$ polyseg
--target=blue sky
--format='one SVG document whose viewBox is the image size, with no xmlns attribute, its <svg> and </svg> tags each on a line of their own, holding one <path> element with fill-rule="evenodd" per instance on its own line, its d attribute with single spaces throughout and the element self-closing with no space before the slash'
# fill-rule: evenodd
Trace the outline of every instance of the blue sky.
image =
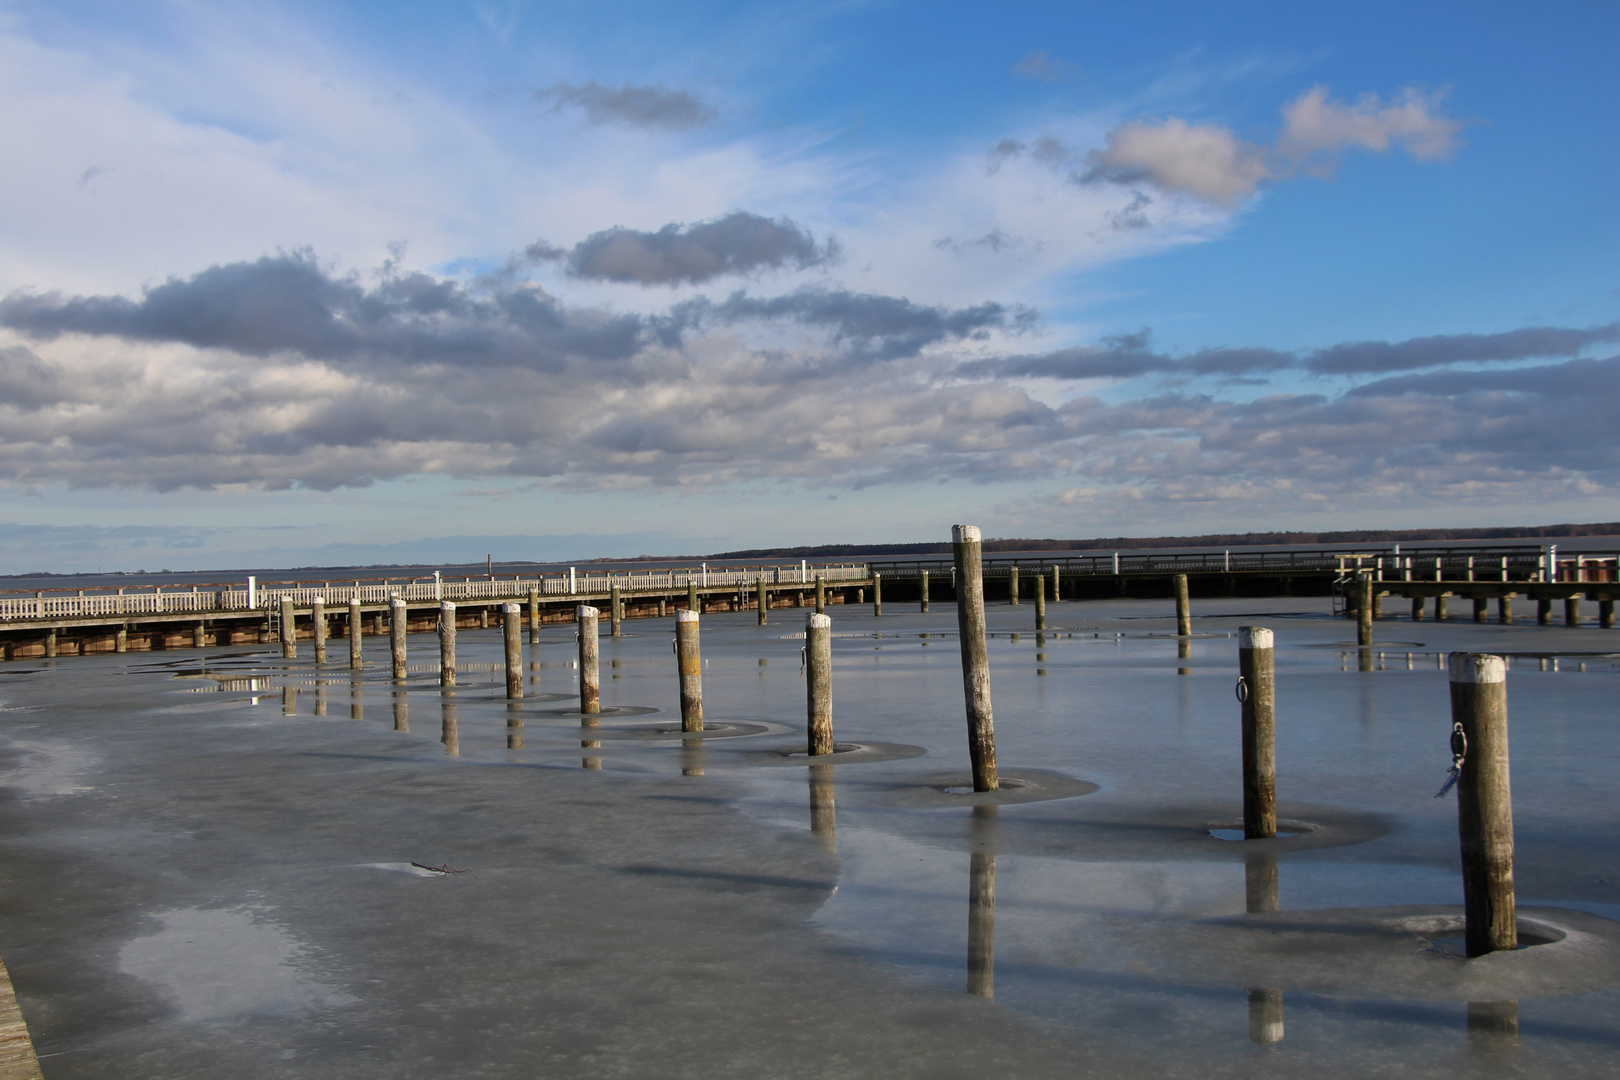
<svg viewBox="0 0 1620 1080">
<path fill-rule="evenodd" d="M 367 558 L 566 558 L 812 542 L 936 540 L 964 519 L 995 535 L 1079 536 L 1617 519 L 1620 454 L 1613 417 L 1620 383 L 1620 217 L 1615 210 L 1620 15 L 1611 4 L 996 4 L 54 4 L 0 5 L 0 571 L 282 565 Z"/>
</svg>

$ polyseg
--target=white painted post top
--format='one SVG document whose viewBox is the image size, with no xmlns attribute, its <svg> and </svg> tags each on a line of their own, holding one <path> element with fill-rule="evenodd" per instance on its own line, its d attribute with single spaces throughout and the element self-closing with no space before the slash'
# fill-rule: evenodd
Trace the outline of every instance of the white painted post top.
<svg viewBox="0 0 1620 1080">
<path fill-rule="evenodd" d="M 1475 684 L 1505 683 L 1506 666 L 1503 657 L 1489 654 L 1454 652 L 1448 656 L 1449 681 L 1454 683 Z"/>
<path fill-rule="evenodd" d="M 598 618 L 599 612 L 597 608 L 587 605 L 578 605 L 576 609 L 576 616 L 580 621 L 593 620 Z"/>
<path fill-rule="evenodd" d="M 362 605 L 359 596 L 351 596 L 348 602 L 349 606 L 354 607 Z"/>
<path fill-rule="evenodd" d="M 324 605 L 325 601 L 324 597 L 318 595 L 312 598 L 312 605 Z"/>
<path fill-rule="evenodd" d="M 1274 645 L 1274 636 L 1273 631 L 1267 628 L 1254 626 L 1240 626 L 1238 630 L 1239 643 L 1240 649 L 1272 649 Z"/>
<path fill-rule="evenodd" d="M 806 623 L 807 629 L 830 629 L 832 621 L 828 615 L 811 613 L 807 616 Z"/>
<path fill-rule="evenodd" d="M 676 612 L 677 623 L 695 623 L 699 622 L 700 617 L 698 612 L 688 609 L 681 609 Z"/>
<path fill-rule="evenodd" d="M 453 612 L 456 608 L 455 603 L 450 601 L 441 601 L 440 607 L 442 611 L 448 611 Z"/>
<path fill-rule="evenodd" d="M 406 602 L 402 597 L 394 596 L 391 600 L 391 606 L 402 608 L 406 606 Z"/>
<path fill-rule="evenodd" d="M 520 613 L 521 608 L 519 604 L 514 602 L 503 603 L 502 609 L 505 614 L 516 614 Z"/>
<path fill-rule="evenodd" d="M 972 525 L 953 525 L 952 530 L 952 537 L 953 543 L 980 543 L 982 535 L 979 527 Z"/>
</svg>

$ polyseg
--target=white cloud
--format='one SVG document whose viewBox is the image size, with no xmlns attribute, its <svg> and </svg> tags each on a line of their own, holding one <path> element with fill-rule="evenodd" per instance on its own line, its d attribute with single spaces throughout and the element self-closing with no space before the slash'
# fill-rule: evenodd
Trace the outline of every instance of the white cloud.
<svg viewBox="0 0 1620 1080">
<path fill-rule="evenodd" d="M 1188 194 L 1229 208 L 1250 195 L 1270 175 L 1263 148 L 1239 139 L 1230 129 L 1214 125 L 1192 125 L 1173 117 L 1158 123 L 1129 122 L 1108 133 L 1106 146 L 1091 156 L 1092 175 L 1125 184 L 1144 181 L 1167 191 Z"/>
<path fill-rule="evenodd" d="M 1461 122 L 1437 114 L 1444 94 L 1425 95 L 1414 88 L 1406 88 L 1399 99 L 1385 106 L 1376 94 L 1364 94 L 1354 106 L 1329 100 L 1327 87 L 1317 86 L 1284 108 L 1284 125 L 1276 140 L 1276 153 L 1296 165 L 1335 158 L 1342 150 L 1354 147 L 1382 154 L 1398 143 L 1416 160 L 1446 160 L 1457 149 Z"/>
</svg>

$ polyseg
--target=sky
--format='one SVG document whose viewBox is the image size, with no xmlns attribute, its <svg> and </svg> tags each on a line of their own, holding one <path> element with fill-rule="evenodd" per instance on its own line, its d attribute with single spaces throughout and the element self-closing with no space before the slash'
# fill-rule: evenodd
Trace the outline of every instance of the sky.
<svg viewBox="0 0 1620 1080">
<path fill-rule="evenodd" d="M 966 3 L 100 2 L 0 3 L 0 573 L 677 555 L 759 546 L 946 540 L 953 522 L 978 523 L 989 537 L 1155 536 L 1253 530 L 1483 526 L 1620 519 L 1620 8 L 1612 4 Z"/>
</svg>

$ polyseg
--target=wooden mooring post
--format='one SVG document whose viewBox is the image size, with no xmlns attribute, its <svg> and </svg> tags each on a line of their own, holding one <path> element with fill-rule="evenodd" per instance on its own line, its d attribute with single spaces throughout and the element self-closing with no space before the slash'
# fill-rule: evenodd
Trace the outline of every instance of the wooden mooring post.
<svg viewBox="0 0 1620 1080">
<path fill-rule="evenodd" d="M 1370 574 L 1361 574 L 1356 578 L 1357 600 L 1357 640 L 1360 647 L 1370 647 L 1373 643 L 1373 617 L 1374 613 L 1373 592 L 1373 580 Z"/>
<path fill-rule="evenodd" d="M 597 608 L 587 605 L 577 605 L 576 613 L 578 649 L 580 710 L 583 726 L 597 726 L 600 707 L 599 638 L 599 612 Z"/>
<path fill-rule="evenodd" d="M 347 630 L 349 642 L 350 669 L 362 669 L 363 663 L 362 639 L 363 635 L 363 617 L 361 601 L 357 595 L 349 599 Z"/>
<path fill-rule="evenodd" d="M 765 575 L 761 574 L 757 579 L 756 586 L 757 623 L 762 626 L 767 625 L 770 602 L 769 597 L 769 591 L 766 581 Z"/>
<path fill-rule="evenodd" d="M 1016 564 L 1009 568 L 1008 583 L 1010 605 L 1016 606 L 1020 604 L 1020 588 L 1019 569 Z"/>
<path fill-rule="evenodd" d="M 930 612 L 930 588 L 929 571 L 922 569 L 920 579 L 920 613 L 926 613 Z"/>
<path fill-rule="evenodd" d="M 392 677 L 397 680 L 407 678 L 407 650 L 406 641 L 408 617 L 406 600 L 395 596 L 390 602 L 390 637 L 392 660 Z"/>
<path fill-rule="evenodd" d="M 999 790 L 984 606 L 981 529 L 972 525 L 955 525 L 953 529 L 953 556 L 956 584 L 958 624 L 968 730 L 969 751 L 975 792 Z"/>
<path fill-rule="evenodd" d="M 1240 671 L 1238 694 L 1242 709 L 1243 815 L 1245 840 L 1276 838 L 1275 688 L 1274 636 L 1272 631 L 1264 627 L 1242 626 L 1238 630 Z"/>
<path fill-rule="evenodd" d="M 882 575 L 878 572 L 872 573 L 873 589 L 873 613 L 875 617 L 882 616 Z"/>
<path fill-rule="evenodd" d="M 440 603 L 439 620 L 437 629 L 440 642 L 440 672 L 439 683 L 441 687 L 454 687 L 456 683 L 456 605 L 448 600 Z"/>
<path fill-rule="evenodd" d="M 815 578 L 815 613 L 825 615 L 826 603 L 826 587 L 824 577 L 818 574 Z"/>
<path fill-rule="evenodd" d="M 622 601 L 620 587 L 613 584 L 610 588 L 610 636 L 617 638 L 621 637 Z"/>
<path fill-rule="evenodd" d="M 806 620 L 806 661 L 808 754 L 812 756 L 830 754 L 834 751 L 832 707 L 831 666 L 831 619 L 823 613 L 810 614 Z"/>
<path fill-rule="evenodd" d="M 695 581 L 689 580 L 688 585 L 688 591 L 687 608 L 695 613 L 702 614 L 701 602 L 698 591 L 698 586 Z"/>
<path fill-rule="evenodd" d="M 312 599 L 312 624 L 315 660 L 317 664 L 324 664 L 327 658 L 327 628 L 324 597 L 318 595 Z"/>
<path fill-rule="evenodd" d="M 521 624 L 521 609 L 518 603 L 505 603 L 502 609 L 506 698 L 514 700 L 523 698 L 523 682 Z"/>
<path fill-rule="evenodd" d="M 540 609 L 539 590 L 532 587 L 529 592 L 528 603 L 529 641 L 531 645 L 539 645 L 539 638 L 541 619 Z"/>
<path fill-rule="evenodd" d="M 1456 784 L 1466 921 L 1465 942 L 1468 957 L 1517 949 L 1516 902 L 1513 875 L 1513 828 L 1509 767 L 1505 665 L 1501 656 L 1456 652 L 1449 655 L 1453 764 L 1460 769 Z"/>
<path fill-rule="evenodd" d="M 290 597 L 283 597 L 280 602 L 280 634 L 282 646 L 282 657 L 287 658 L 296 658 L 296 630 L 295 611 L 293 601 Z"/>
<path fill-rule="evenodd" d="M 1174 586 L 1176 610 L 1177 635 L 1181 637 L 1187 637 L 1191 634 L 1188 574 L 1175 574 L 1174 579 Z"/>
<path fill-rule="evenodd" d="M 695 611 L 678 611 L 676 615 L 676 637 L 675 648 L 678 668 L 682 727 L 683 732 L 703 731 L 702 672 L 700 642 L 700 615 Z"/>
<path fill-rule="evenodd" d="M 1046 580 L 1044 575 L 1035 577 L 1035 628 L 1038 633 L 1046 630 L 1046 601 L 1045 590 Z"/>
</svg>

